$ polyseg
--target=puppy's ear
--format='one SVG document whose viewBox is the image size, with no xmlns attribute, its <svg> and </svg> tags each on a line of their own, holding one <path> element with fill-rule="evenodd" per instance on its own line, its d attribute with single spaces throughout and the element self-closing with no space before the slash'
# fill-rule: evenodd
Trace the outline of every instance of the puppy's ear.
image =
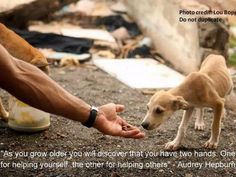
<svg viewBox="0 0 236 177">
<path fill-rule="evenodd" d="M 189 109 L 190 107 L 189 103 L 185 100 L 184 99 L 182 96 L 179 96 L 175 97 L 175 98 L 172 103 L 173 109 L 176 110 L 182 109 L 185 110 Z"/>
</svg>

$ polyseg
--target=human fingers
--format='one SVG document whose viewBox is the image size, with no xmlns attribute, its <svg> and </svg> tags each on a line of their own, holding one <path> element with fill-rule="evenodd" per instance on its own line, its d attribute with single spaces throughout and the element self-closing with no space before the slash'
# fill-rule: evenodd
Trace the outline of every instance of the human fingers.
<svg viewBox="0 0 236 177">
<path fill-rule="evenodd" d="M 126 131 L 128 130 L 121 130 L 121 132 L 116 136 L 119 136 L 127 138 L 132 138 L 139 134 L 140 132 L 140 130 L 138 129 L 134 129 L 130 130 Z"/>
<path fill-rule="evenodd" d="M 123 137 L 129 138 L 133 138 L 137 139 L 144 138 L 145 134 L 138 129 L 137 127 L 130 124 L 126 122 L 127 121 L 118 116 L 120 122 L 121 128 L 122 126 L 122 131 Z"/>
<path fill-rule="evenodd" d="M 141 131 L 141 130 L 134 126 L 127 124 L 129 125 L 124 125 L 122 126 L 122 130 L 125 131 L 137 130 L 140 132 L 138 133 L 131 138 L 133 138 L 138 139 L 146 137 L 144 136 L 146 135 L 142 132 Z"/>
<path fill-rule="evenodd" d="M 132 137 L 132 138 L 137 139 L 141 139 L 145 137 L 145 133 L 141 132 L 137 134 Z"/>
</svg>

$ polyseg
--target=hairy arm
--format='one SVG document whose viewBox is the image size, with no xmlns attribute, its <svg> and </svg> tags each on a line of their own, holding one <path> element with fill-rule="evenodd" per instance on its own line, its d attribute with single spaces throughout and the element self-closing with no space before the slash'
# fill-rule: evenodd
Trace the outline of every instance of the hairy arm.
<svg viewBox="0 0 236 177">
<path fill-rule="evenodd" d="M 86 121 L 89 115 L 90 107 L 87 103 L 69 93 L 65 90 L 49 77 L 36 67 L 23 61 L 13 58 L 0 44 L 0 87 L 6 90 L 13 95 L 24 102 L 34 107 L 47 112 L 59 115 L 75 120 L 82 122 Z"/>
<path fill-rule="evenodd" d="M 87 121 L 90 113 L 90 106 L 82 100 L 74 96 L 68 92 L 60 86 L 54 81 L 44 73 L 36 67 L 23 61 L 17 59 L 13 57 L 0 45 L 0 87 L 4 89 L 16 97 L 20 100 L 34 107 L 47 112 L 65 117 L 74 120 L 78 121 L 83 123 Z M 98 114 L 93 126 L 95 128 L 104 134 L 115 136 L 119 136 L 129 138 L 143 138 L 144 134 L 138 128 L 133 126 L 129 124 L 123 119 L 116 114 L 124 110 L 124 105 L 118 105 L 111 103 L 106 105 L 100 106 Z"/>
</svg>

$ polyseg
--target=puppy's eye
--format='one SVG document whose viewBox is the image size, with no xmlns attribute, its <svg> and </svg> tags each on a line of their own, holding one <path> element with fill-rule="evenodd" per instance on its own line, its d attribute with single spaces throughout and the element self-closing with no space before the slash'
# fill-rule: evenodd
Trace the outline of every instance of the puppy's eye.
<svg viewBox="0 0 236 177">
<path fill-rule="evenodd" d="M 160 114 L 164 112 L 164 109 L 157 107 L 159 108 L 156 108 L 155 112 L 158 114 Z"/>
</svg>

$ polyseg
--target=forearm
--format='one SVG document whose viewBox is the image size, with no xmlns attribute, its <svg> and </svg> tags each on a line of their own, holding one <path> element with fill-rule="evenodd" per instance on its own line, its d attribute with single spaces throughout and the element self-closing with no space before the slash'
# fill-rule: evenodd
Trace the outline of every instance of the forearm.
<svg viewBox="0 0 236 177">
<path fill-rule="evenodd" d="M 86 103 L 80 99 L 72 95 L 65 90 L 61 87 L 49 77 L 40 70 L 32 65 L 14 58 L 3 48 L 0 43 L 0 87 L 4 89 L 22 101 L 34 107 L 45 111 L 51 113 L 59 115 L 66 117 L 70 119 L 79 121 L 82 123 L 86 123 L 90 114 L 90 106 Z M 93 127 L 97 129 L 101 132 L 108 135 L 119 136 L 129 138 L 143 138 L 144 134 L 137 128 L 128 123 L 116 114 L 124 110 L 124 106 L 112 103 L 105 105 L 99 107 L 99 111 L 94 122 Z"/>
<path fill-rule="evenodd" d="M 0 67 L 0 87 L 6 90 L 13 95 L 24 102 L 32 106 L 45 111 L 51 113 L 59 115 L 75 120 L 82 122 L 86 121 L 88 117 L 90 109 L 90 106 L 80 99 L 76 97 L 69 93 L 65 90 L 49 77 L 40 70 L 32 65 L 19 60 L 15 59 L 5 52 L 0 54 L 0 64 L 1 66 L 5 65 L 5 69 Z"/>
</svg>

